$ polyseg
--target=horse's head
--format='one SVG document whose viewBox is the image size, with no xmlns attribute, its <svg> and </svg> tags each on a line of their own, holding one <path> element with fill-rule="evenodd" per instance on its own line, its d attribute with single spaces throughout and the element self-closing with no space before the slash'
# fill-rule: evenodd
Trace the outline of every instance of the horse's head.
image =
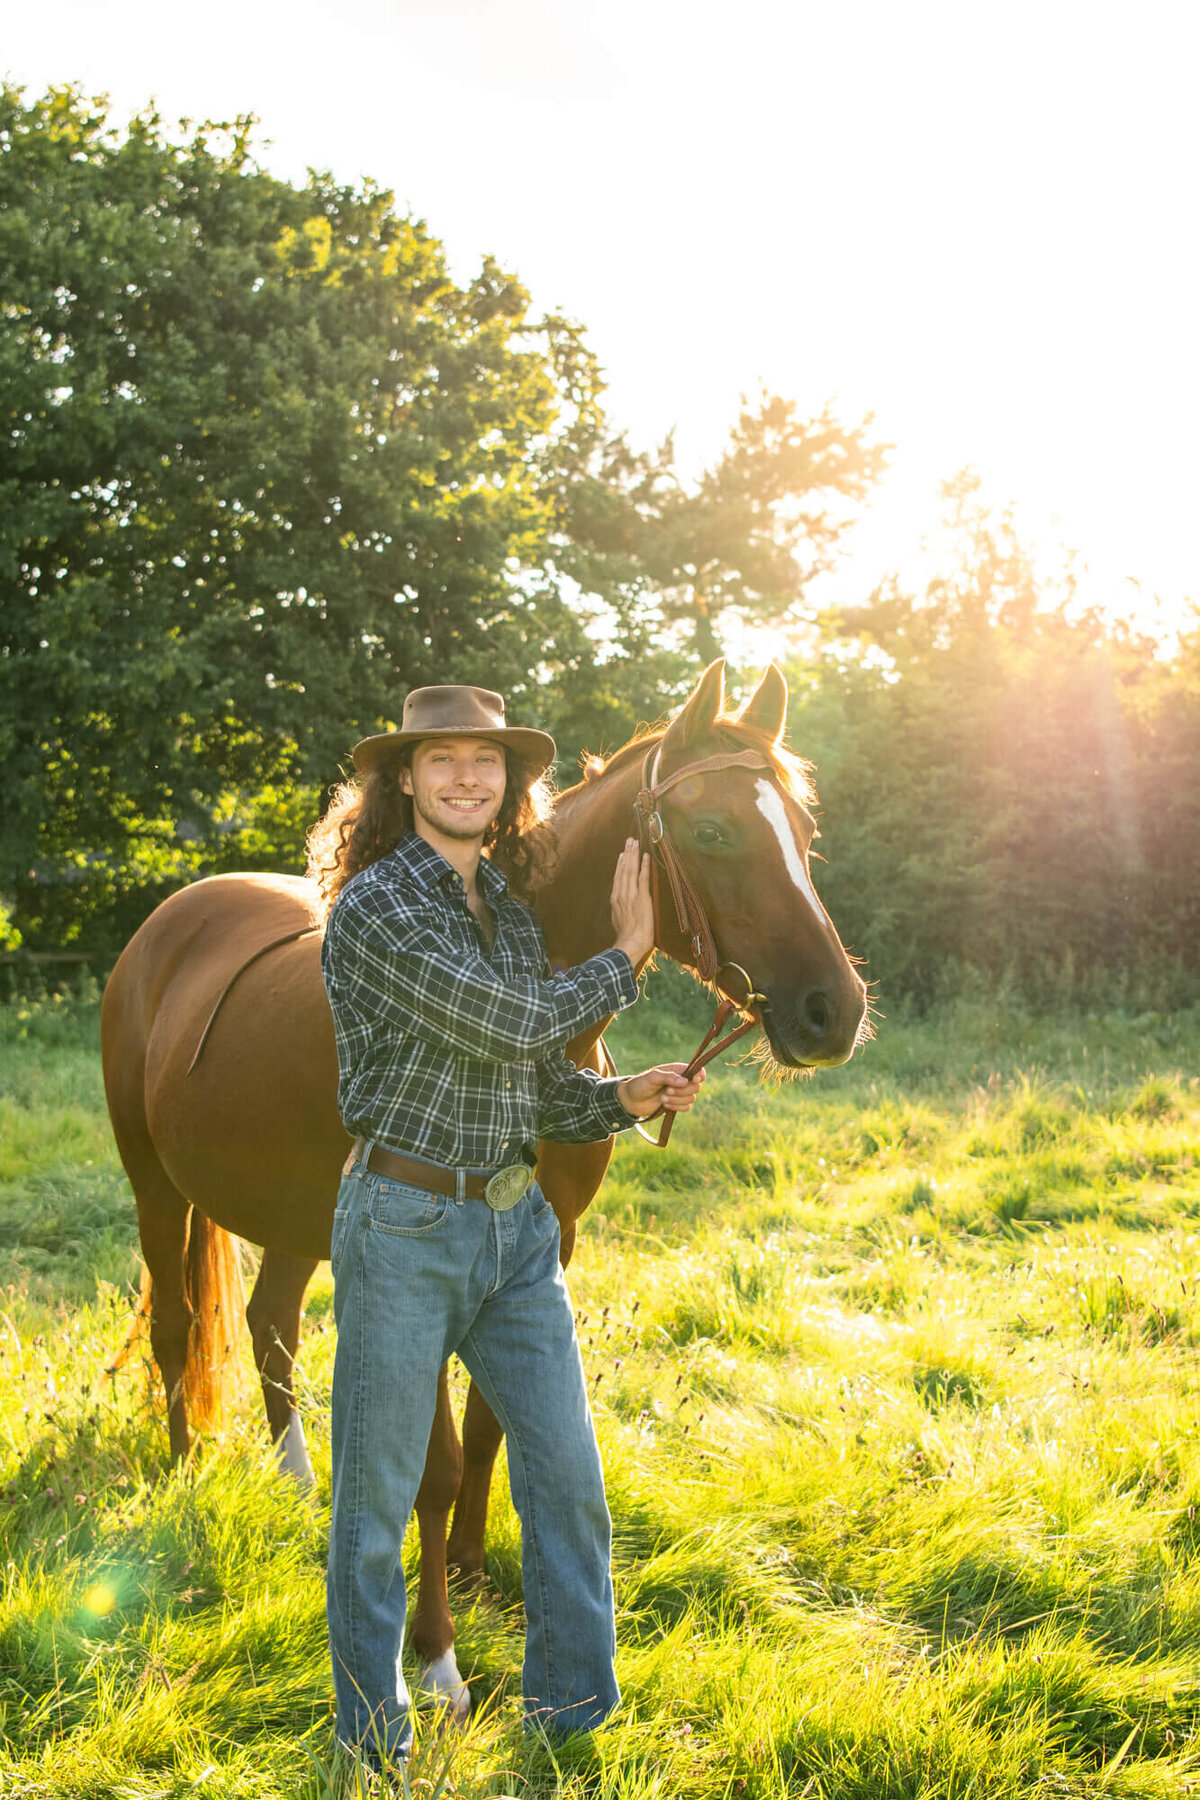
<svg viewBox="0 0 1200 1800">
<path fill-rule="evenodd" d="M 781 748 L 788 696 L 784 678 L 773 664 L 739 715 L 724 712 L 724 664 L 710 665 L 687 704 L 668 728 L 650 760 L 654 783 L 664 783 L 690 766 L 741 751 L 759 751 L 763 766 L 727 766 L 689 774 L 663 792 L 660 803 L 663 823 L 701 901 L 712 932 L 718 962 L 745 970 L 761 1000 L 755 1006 L 776 1064 L 794 1068 L 836 1065 L 849 1059 L 864 1027 L 867 993 L 813 887 L 808 856 L 817 827 L 806 803 L 814 798 L 805 766 Z M 695 949 L 678 927 L 665 883 L 660 883 L 659 946 L 678 960 L 695 964 Z M 718 979 L 736 1001 L 743 998 L 737 977 L 718 971 Z"/>
</svg>

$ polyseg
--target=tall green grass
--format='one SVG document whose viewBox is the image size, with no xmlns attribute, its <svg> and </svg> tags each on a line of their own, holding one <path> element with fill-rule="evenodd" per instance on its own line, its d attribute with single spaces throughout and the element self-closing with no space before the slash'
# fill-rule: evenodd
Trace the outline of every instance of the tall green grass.
<svg viewBox="0 0 1200 1800">
<path fill-rule="evenodd" d="M 562 1749 L 525 1739 L 519 1725 L 519 1530 L 500 1478 L 489 1539 L 490 1590 L 459 1602 L 459 1656 L 482 1706 L 469 1731 L 451 1739 L 426 1720 L 407 1785 L 421 1795 L 865 1799 L 1200 1794 L 1200 1374 L 1200 1015 L 1043 1019 L 984 1003 L 881 1026 L 877 1041 L 844 1070 L 770 1087 L 749 1066 L 714 1068 L 702 1102 L 661 1152 L 623 1141 L 570 1271 L 614 1513 L 622 1713 L 610 1730 Z M 367 1776 L 334 1755 L 323 1611 L 332 1330 L 327 1270 L 310 1291 L 299 1382 L 319 1488 L 308 1502 L 274 1471 L 256 1397 L 183 1470 L 168 1469 L 162 1396 L 144 1363 L 104 1375 L 127 1324 L 137 1269 L 132 1208 L 102 1114 L 93 1004 L 44 1002 L 0 1010 L 0 1790 L 7 1796 L 321 1796 L 369 1791 Z M 669 990 L 667 1006 L 623 1019 L 614 1044 L 623 1067 L 692 1050 L 700 1011 Z"/>
</svg>

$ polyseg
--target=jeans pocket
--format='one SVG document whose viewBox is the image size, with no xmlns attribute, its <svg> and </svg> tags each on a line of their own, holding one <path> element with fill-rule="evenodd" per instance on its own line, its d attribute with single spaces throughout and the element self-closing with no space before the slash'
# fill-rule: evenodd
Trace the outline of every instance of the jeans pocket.
<svg viewBox="0 0 1200 1800">
<path fill-rule="evenodd" d="M 333 1272 L 336 1277 L 346 1234 L 346 1230 L 350 1215 L 348 1209 L 339 1205 L 335 1211 L 332 1224 L 330 1259 Z"/>
<path fill-rule="evenodd" d="M 556 1237 L 561 1233 L 558 1219 L 540 1187 L 535 1182 L 529 1190 L 530 1217 L 532 1225 L 540 1232 L 548 1235 L 552 1230 Z"/>
<path fill-rule="evenodd" d="M 441 1225 L 454 1202 L 451 1197 L 369 1173 L 364 1179 L 366 1222 L 369 1228 L 397 1236 L 412 1237 L 425 1235 L 434 1231 Z"/>
</svg>

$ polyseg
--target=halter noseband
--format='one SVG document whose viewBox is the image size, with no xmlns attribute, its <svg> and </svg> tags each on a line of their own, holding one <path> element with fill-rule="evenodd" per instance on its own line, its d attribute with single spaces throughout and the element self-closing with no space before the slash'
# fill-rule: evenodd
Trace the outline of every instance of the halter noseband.
<svg viewBox="0 0 1200 1800">
<path fill-rule="evenodd" d="M 669 883 L 680 930 L 692 948 L 697 973 L 703 981 L 713 984 L 723 995 L 710 1028 L 684 1072 L 686 1080 L 759 1022 L 752 1016 L 714 1043 L 726 1022 L 736 1012 L 744 1013 L 767 998 L 756 990 L 748 973 L 737 963 L 719 961 L 715 938 L 700 896 L 669 833 L 659 803 L 664 795 L 684 780 L 731 767 L 767 769 L 770 763 L 755 749 L 719 754 L 688 764 L 660 781 L 661 741 L 649 748 L 643 763 L 641 787 L 634 801 L 640 848 L 651 861 L 651 884 L 657 940 L 662 874 Z M 666 1113 L 657 1139 L 638 1122 L 639 1133 L 658 1148 L 666 1146 L 676 1114 Z M 736 971 L 746 987 L 742 1000 L 730 998 L 720 978 L 724 970 Z"/>
</svg>

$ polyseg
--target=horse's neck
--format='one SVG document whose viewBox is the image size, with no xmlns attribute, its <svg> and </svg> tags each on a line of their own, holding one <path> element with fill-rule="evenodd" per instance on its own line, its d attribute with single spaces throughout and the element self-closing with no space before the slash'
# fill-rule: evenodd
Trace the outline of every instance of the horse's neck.
<svg viewBox="0 0 1200 1800">
<path fill-rule="evenodd" d="M 636 761 L 568 791 L 556 809 L 555 824 L 558 835 L 557 859 L 552 877 L 536 899 L 551 962 L 572 966 L 611 946 L 614 940 L 610 903 L 612 880 L 618 856 L 635 827 L 633 801 L 640 784 L 640 766 Z"/>
</svg>

